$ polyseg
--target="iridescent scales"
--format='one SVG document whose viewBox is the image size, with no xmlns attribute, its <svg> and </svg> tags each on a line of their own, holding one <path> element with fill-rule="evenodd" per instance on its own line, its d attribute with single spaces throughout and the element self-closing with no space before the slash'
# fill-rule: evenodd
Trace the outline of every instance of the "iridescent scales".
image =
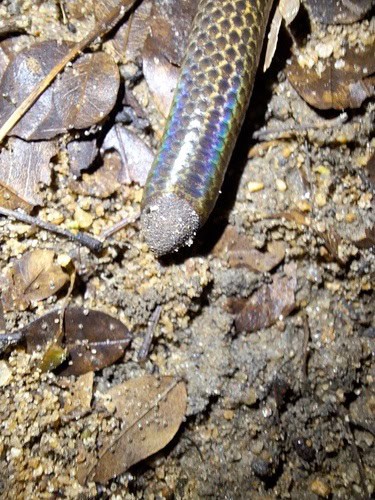
<svg viewBox="0 0 375 500">
<path fill-rule="evenodd" d="M 188 47 L 170 114 L 160 148 L 148 178 L 143 199 L 142 228 L 147 242 L 152 250 L 159 255 L 170 252 L 192 242 L 196 232 L 206 221 L 216 202 L 224 177 L 250 98 L 272 0 L 201 0 L 191 33 Z"/>
</svg>

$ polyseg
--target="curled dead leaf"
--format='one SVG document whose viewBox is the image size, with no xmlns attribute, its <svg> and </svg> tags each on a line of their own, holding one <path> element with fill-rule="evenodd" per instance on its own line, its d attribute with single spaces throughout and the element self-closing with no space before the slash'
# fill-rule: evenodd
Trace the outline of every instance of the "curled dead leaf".
<svg viewBox="0 0 375 500">
<path fill-rule="evenodd" d="M 122 164 L 122 168 L 118 180 L 122 184 L 138 183 L 140 186 L 144 186 L 154 158 L 154 155 L 150 148 L 137 135 L 120 124 L 116 124 L 108 133 L 103 144 L 103 149 L 108 150 L 115 149 L 120 155 Z"/>
<path fill-rule="evenodd" d="M 28 352 L 33 352 L 46 347 L 57 340 L 66 351 L 69 363 L 59 371 L 59 375 L 80 375 L 92 371 L 96 371 L 112 364 L 122 357 L 131 340 L 130 332 L 121 321 L 103 312 L 78 308 L 69 308 L 65 310 L 63 326 L 60 325 L 61 316 L 58 311 L 51 312 L 31 323 L 22 329 L 26 342 Z"/>
<path fill-rule="evenodd" d="M 69 276 L 59 265 L 54 263 L 55 259 L 55 254 L 52 250 L 37 249 L 24 254 L 20 259 L 15 261 L 12 268 L 8 272 L 5 277 L 2 289 L 2 301 L 5 310 L 26 309 L 32 301 L 38 301 L 43 300 L 53 295 L 65 285 L 69 280 Z"/>
<path fill-rule="evenodd" d="M 102 121 L 112 109 L 116 101 L 119 84 L 119 74 L 117 66 L 108 54 L 98 53 L 81 55 L 72 65 L 67 67 L 62 75 L 53 82 L 11 131 L 11 134 L 27 140 L 40 140 L 52 138 L 69 130 L 89 127 Z M 70 45 L 64 42 L 50 41 L 43 41 L 21 51 L 9 62 L 0 84 L 0 124 L 3 124 L 43 78 L 47 75 L 68 52 Z"/>
<path fill-rule="evenodd" d="M 153 0 L 146 0 L 141 2 L 140 2 L 134 11 L 125 22 L 120 26 L 111 42 L 114 48 L 116 55 L 116 59 L 120 60 L 123 63 L 132 62 L 136 63 L 140 59 L 145 41 L 149 32 L 149 25 Z"/>
<path fill-rule="evenodd" d="M 34 206 L 43 204 L 43 199 L 39 190 L 41 184 L 49 185 L 51 181 L 51 167 L 50 162 L 51 158 L 57 154 L 57 145 L 54 141 L 42 142 L 26 142 L 18 138 L 14 138 L 9 140 L 7 149 L 3 149 L 0 154 L 0 205 L 6 208 L 13 209 L 21 208 L 29 212 Z"/>
<path fill-rule="evenodd" d="M 252 247 L 249 239 L 244 235 L 239 234 L 233 226 L 227 226 L 221 238 L 215 246 L 213 253 L 227 260 L 229 267 L 246 267 L 255 272 L 268 272 L 278 265 L 284 259 L 285 255 L 286 246 L 283 242 L 279 241 L 272 242 L 268 244 L 266 252 L 262 252 Z"/>
<path fill-rule="evenodd" d="M 237 331 L 244 331 L 248 333 L 255 332 L 261 329 L 269 327 L 281 319 L 289 315 L 295 309 L 295 292 L 297 284 L 296 271 L 296 265 L 293 263 L 284 266 L 285 275 L 278 274 L 273 277 L 273 281 L 271 285 L 264 285 L 253 294 L 244 304 L 243 299 L 239 299 L 242 306 L 236 316 L 235 321 L 235 326 Z M 233 312 L 238 311 L 238 307 L 235 298 L 231 305 Z"/>
<path fill-rule="evenodd" d="M 80 469 L 78 475 L 82 484 L 88 480 L 105 483 L 110 479 L 126 471 L 129 467 L 155 453 L 165 447 L 176 434 L 186 414 L 187 396 L 185 383 L 168 376 L 158 378 L 147 375 L 112 387 L 107 394 L 111 398 L 115 408 L 116 415 L 123 423 L 121 431 L 110 439 L 106 440 L 97 457 L 90 455 Z"/>
<path fill-rule="evenodd" d="M 152 21 L 150 27 L 150 33 L 145 42 L 143 54 L 143 72 L 152 96 L 157 107 L 164 117 L 168 116 L 179 74 L 179 69 L 185 52 L 192 23 L 197 10 L 198 0 L 192 0 L 188 2 L 155 2 L 152 12 Z"/>
<path fill-rule="evenodd" d="M 362 50 L 347 49 L 346 55 L 338 60 L 331 56 L 322 61 L 323 66 L 316 64 L 310 68 L 300 64 L 302 59 L 301 54 L 293 57 L 287 69 L 287 75 L 290 82 L 295 89 L 306 102 L 319 109 L 333 109 L 340 110 L 348 108 L 358 108 L 368 98 L 374 95 L 375 80 L 371 76 L 375 71 L 374 47 L 370 45 Z"/>
</svg>

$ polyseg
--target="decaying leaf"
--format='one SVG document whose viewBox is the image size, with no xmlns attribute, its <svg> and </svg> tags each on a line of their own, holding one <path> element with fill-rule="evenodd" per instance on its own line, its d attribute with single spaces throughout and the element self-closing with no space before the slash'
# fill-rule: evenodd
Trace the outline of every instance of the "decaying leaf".
<svg viewBox="0 0 375 500">
<path fill-rule="evenodd" d="M 226 259 L 230 267 L 247 267 L 253 271 L 258 272 L 268 272 L 278 265 L 284 259 L 285 255 L 286 245 L 282 242 L 277 241 L 269 243 L 266 252 L 262 252 L 256 249 L 251 246 L 251 241 L 244 235 L 239 234 L 233 226 L 227 226 L 222 236 L 214 248 L 213 253 Z"/>
<path fill-rule="evenodd" d="M 106 115 L 111 111 L 116 101 L 119 84 L 119 75 L 117 66 L 108 54 L 100 53 L 82 55 L 70 66 L 66 67 L 64 73 L 54 81 L 11 131 L 11 135 L 16 135 L 27 140 L 37 140 L 48 139 L 74 128 L 79 129 L 89 127 L 103 120 Z M 68 52 L 69 44 L 55 41 L 43 41 L 19 52 L 10 62 L 0 83 L 0 123 L 3 124 L 25 98 L 62 58 Z"/>
<path fill-rule="evenodd" d="M 375 78 L 371 76 L 375 71 L 374 47 L 370 45 L 362 50 L 347 49 L 346 55 L 339 60 L 331 56 L 321 60 L 310 68 L 305 65 L 302 53 L 293 57 L 287 69 L 287 75 L 290 82 L 296 90 L 307 103 L 319 109 L 335 109 L 340 110 L 348 108 L 359 108 L 364 100 L 374 95 Z"/>
<path fill-rule="evenodd" d="M 296 264 L 292 263 L 284 266 L 284 271 L 285 275 L 277 274 L 273 277 L 273 281 L 271 285 L 264 285 L 253 294 L 244 304 L 243 299 L 240 299 L 240 306 L 243 306 L 235 317 L 235 326 L 237 331 L 244 331 L 250 333 L 271 326 L 279 320 L 284 318 L 292 312 L 295 307 L 295 290 L 297 285 L 296 272 Z M 238 304 L 236 304 L 237 298 L 230 305 L 233 311 L 236 311 Z"/>
<path fill-rule="evenodd" d="M 95 159 L 98 153 L 98 148 L 96 143 L 96 139 L 91 139 L 89 140 L 75 140 L 71 142 L 67 145 L 67 149 L 69 157 L 70 170 L 74 176 L 79 177 L 82 171 L 88 169 L 92 163 Z"/>
<path fill-rule="evenodd" d="M 287 26 L 295 19 L 300 7 L 300 0 L 279 0 L 276 6 L 272 20 L 267 38 L 268 38 L 263 69 L 264 72 L 269 68 L 275 52 L 282 20 L 283 20 Z"/>
<path fill-rule="evenodd" d="M 120 178 L 122 167 L 120 155 L 115 151 L 104 155 L 102 166 L 92 173 L 84 173 L 79 181 L 72 181 L 70 184 L 71 189 L 75 192 L 79 194 L 95 196 L 99 198 L 106 198 L 112 195 L 120 186 L 119 178 Z"/>
<path fill-rule="evenodd" d="M 313 16 L 319 22 L 326 24 L 346 24 L 355 22 L 361 20 L 373 6 L 373 0 L 305 0 L 307 5 Z"/>
<path fill-rule="evenodd" d="M 103 144 L 103 149 L 108 150 L 115 149 L 120 155 L 122 163 L 122 168 L 118 180 L 122 184 L 129 184 L 133 182 L 137 183 L 141 186 L 144 186 L 154 158 L 154 155 L 150 148 L 135 134 L 120 124 L 116 124 L 109 132 L 106 137 Z"/>
<path fill-rule="evenodd" d="M 180 66 L 184 55 L 192 23 L 197 10 L 198 0 L 192 0 L 188 2 L 155 2 L 152 11 L 152 21 L 150 27 L 150 33 L 145 43 L 143 54 L 143 72 L 156 106 L 164 117 L 168 116 L 179 74 L 178 66 Z"/>
<path fill-rule="evenodd" d="M 375 226 L 372 226 L 372 227 L 365 230 L 365 236 L 362 238 L 353 242 L 357 247 L 363 249 L 367 249 L 375 247 Z"/>
<path fill-rule="evenodd" d="M 115 406 L 116 416 L 123 421 L 123 426 L 119 434 L 114 436 L 110 442 L 106 442 L 99 452 L 99 458 L 90 466 L 93 461 L 93 457 L 86 461 L 79 474 L 82 481 L 91 480 L 101 483 L 105 483 L 110 479 L 126 471 L 129 467 L 155 453 L 165 447 L 175 435 L 179 428 L 186 413 L 187 395 L 184 382 L 180 381 L 168 376 L 158 378 L 147 375 L 142 377 L 125 382 L 110 389 L 107 393 L 111 398 Z"/>
<path fill-rule="evenodd" d="M 40 184 L 50 185 L 51 177 L 51 169 L 50 162 L 51 158 L 57 154 L 57 145 L 54 141 L 42 142 L 26 142 L 18 138 L 14 138 L 9 140 L 7 149 L 3 149 L 0 154 L 0 205 L 10 209 L 22 208 L 29 212 L 34 205 L 43 205 L 43 199 L 39 191 Z"/>
<path fill-rule="evenodd" d="M 85 54 L 75 61 L 71 67 L 67 67 L 57 83 L 54 95 L 54 103 L 60 119 L 60 133 L 72 128 L 80 129 L 87 128 L 102 121 L 111 110 L 115 104 L 119 87 L 119 74 L 117 65 L 107 54 L 100 52 L 92 54 Z"/>
<path fill-rule="evenodd" d="M 69 276 L 59 265 L 54 263 L 55 257 L 55 253 L 50 250 L 37 249 L 24 254 L 20 259 L 15 261 L 12 268 L 8 272 L 5 277 L 5 282 L 2 287 L 2 298 L 4 309 L 8 310 L 19 309 L 26 309 L 30 304 L 30 302 L 43 300 L 53 295 L 65 285 L 69 280 Z"/>
<path fill-rule="evenodd" d="M 62 336 L 59 340 L 67 351 L 67 356 L 70 360 L 68 365 L 58 373 L 62 375 L 80 375 L 92 371 L 96 371 L 112 364 L 122 356 L 131 339 L 129 331 L 121 321 L 103 312 L 78 308 L 68 308 L 65 312 Z M 25 335 L 28 353 L 45 347 L 58 336 L 60 329 L 60 316 L 58 312 L 54 311 L 43 316 L 25 327 L 22 331 Z"/>
<path fill-rule="evenodd" d="M 47 348 L 39 365 L 39 369 L 44 373 L 55 369 L 61 365 L 66 359 L 67 355 L 66 349 L 65 349 L 57 343 L 53 343 Z"/>
<path fill-rule="evenodd" d="M 153 4 L 152 0 L 145 0 L 138 4 L 138 6 L 125 22 L 120 26 L 111 42 L 114 48 L 116 54 L 116 58 L 123 63 L 132 62 L 136 62 L 140 59 L 145 41 L 149 32 L 149 27 L 152 5 Z"/>
</svg>

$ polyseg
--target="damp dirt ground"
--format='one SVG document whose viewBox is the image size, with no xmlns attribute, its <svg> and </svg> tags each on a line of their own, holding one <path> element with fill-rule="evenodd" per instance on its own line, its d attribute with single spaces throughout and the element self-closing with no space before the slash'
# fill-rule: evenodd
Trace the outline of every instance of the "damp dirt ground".
<svg viewBox="0 0 375 500">
<path fill-rule="evenodd" d="M 193 246 L 160 261 L 153 256 L 142 239 L 137 218 L 143 189 L 137 186 L 125 186 L 105 200 L 71 192 L 68 165 L 62 161 L 54 166 L 54 181 L 45 194 L 46 205 L 38 212 L 41 218 L 56 210 L 68 219 L 79 205 L 95 216 L 89 231 L 95 234 L 126 217 L 131 223 L 111 238 L 100 255 L 19 222 L 0 219 L 1 250 L 0 269 L 4 273 L 11 261 L 32 248 L 52 249 L 58 254 L 69 254 L 78 273 L 69 303 L 106 312 L 125 322 L 134 337 L 122 360 L 94 374 L 93 400 L 108 387 L 145 374 L 171 375 L 186 382 L 188 401 L 185 420 L 169 445 L 105 485 L 78 483 L 76 470 L 84 431 L 95 439 L 101 423 L 89 409 L 74 419 L 64 419 L 63 393 L 70 389 L 52 372 L 42 374 L 36 367 L 37 354 L 26 354 L 22 347 L 7 349 L 1 360 L 4 375 L 0 389 L 0 498 L 32 498 L 193 499 L 199 498 L 266 499 L 370 498 L 375 489 L 375 407 L 373 350 L 374 346 L 374 240 L 368 236 L 374 228 L 373 182 L 366 171 L 373 147 L 374 104 L 367 99 L 359 109 L 342 112 L 318 112 L 303 101 L 284 76 L 282 50 L 272 71 L 258 76 L 249 112 L 215 210 Z M 248 298 L 277 275 L 283 277 L 291 265 L 295 276 L 294 307 L 290 314 L 255 332 L 238 331 L 227 301 Z M 227 256 L 213 250 L 229 224 L 249 240 L 250 246 L 264 252 L 270 242 L 284 242 L 286 255 L 274 269 L 262 273 L 228 261 Z M 4 327 L 9 333 L 62 304 L 64 292 L 24 310 L 4 313 Z M 146 361 L 138 363 L 138 357 L 151 315 L 161 305 L 161 313 Z M 158 140 L 151 135 L 150 142 L 154 147 Z"/>
</svg>

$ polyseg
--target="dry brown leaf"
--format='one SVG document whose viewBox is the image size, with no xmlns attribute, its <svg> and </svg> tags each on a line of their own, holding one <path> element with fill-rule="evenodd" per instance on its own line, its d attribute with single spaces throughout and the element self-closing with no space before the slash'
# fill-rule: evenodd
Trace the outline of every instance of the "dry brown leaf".
<svg viewBox="0 0 375 500">
<path fill-rule="evenodd" d="M 94 11 L 95 17 L 97 22 L 101 22 L 109 15 L 111 11 L 119 5 L 121 0 L 95 0 L 94 5 Z"/>
<path fill-rule="evenodd" d="M 12 210 L 21 209 L 27 213 L 32 212 L 33 206 L 21 198 L 15 193 L 13 191 L 10 187 L 3 185 L 0 179 L 0 206 Z"/>
<path fill-rule="evenodd" d="M 82 0 L 64 0 L 64 9 L 65 7 L 67 17 L 69 21 L 73 20 L 73 22 L 81 20 L 86 18 L 92 14 L 94 10 L 93 2 L 97 3 L 97 0 L 85 0 L 83 3 Z"/>
<path fill-rule="evenodd" d="M 37 249 L 24 254 L 20 259 L 15 261 L 5 277 L 6 285 L 2 287 L 2 299 L 5 310 L 22 309 L 26 309 L 30 304 L 30 302 L 43 300 L 53 295 L 65 285 L 69 280 L 69 275 L 58 265 L 54 263 L 55 254 L 52 250 Z"/>
<path fill-rule="evenodd" d="M 235 326 L 237 331 L 244 331 L 248 333 L 255 332 L 261 329 L 269 327 L 292 312 L 295 307 L 295 290 L 297 285 L 296 272 L 296 264 L 292 263 L 284 266 L 285 276 L 278 274 L 274 276 L 272 284 L 263 286 L 252 295 L 237 315 L 235 319 Z M 232 310 L 236 309 L 236 299 L 231 304 Z M 242 305 L 244 300 L 240 299 Z"/>
<path fill-rule="evenodd" d="M 353 242 L 357 247 L 363 249 L 367 249 L 375 247 L 375 225 L 370 228 L 365 229 L 365 236 L 362 238 Z"/>
<path fill-rule="evenodd" d="M 99 151 L 96 142 L 96 138 L 89 140 L 76 140 L 71 142 L 67 145 L 67 149 L 69 157 L 69 163 L 71 171 L 74 176 L 79 177 L 82 171 L 88 169 L 95 159 Z"/>
<path fill-rule="evenodd" d="M 339 61 L 332 56 L 323 60 L 325 69 L 321 70 L 317 63 L 311 68 L 301 66 L 299 57 L 293 56 L 290 64 L 287 68 L 287 75 L 291 84 L 306 102 L 319 109 L 333 109 L 340 110 L 348 108 L 359 108 L 364 100 L 374 95 L 374 87 L 375 79 L 370 76 L 375 72 L 374 46 L 368 46 L 361 51 L 347 49 L 346 55 Z"/>
<path fill-rule="evenodd" d="M 43 205 L 43 199 L 39 191 L 40 184 L 49 185 L 51 180 L 51 169 L 50 162 L 51 158 L 57 154 L 57 145 L 54 141 L 42 142 L 26 142 L 18 138 L 14 138 L 9 140 L 7 149 L 3 149 L 0 154 L 0 205 L 11 209 L 22 208 L 29 212 L 34 205 Z"/>
<path fill-rule="evenodd" d="M 103 149 L 108 150 L 115 149 L 120 155 L 122 163 L 122 169 L 117 180 L 122 184 L 138 183 L 140 186 L 144 186 L 154 158 L 154 155 L 150 148 L 135 134 L 120 124 L 116 124 L 109 132 L 106 137 L 103 144 Z"/>
<path fill-rule="evenodd" d="M 133 13 L 128 19 L 117 31 L 112 41 L 113 46 L 116 53 L 117 59 L 123 63 L 132 62 L 136 63 L 140 59 L 145 41 L 149 32 L 149 25 L 153 0 L 143 0 L 138 6 Z"/>
<path fill-rule="evenodd" d="M 69 308 L 65 311 L 62 331 L 63 337 L 59 339 L 65 349 L 70 360 L 68 366 L 60 370 L 59 375 L 80 375 L 92 371 L 97 371 L 116 362 L 124 353 L 131 340 L 130 332 L 121 321 L 103 312 L 78 308 Z M 32 352 L 45 347 L 58 336 L 60 329 L 60 316 L 58 312 L 54 311 L 43 316 L 25 327 L 22 331 L 26 339 L 27 351 Z"/>
<path fill-rule="evenodd" d="M 27 140 L 35 140 L 48 139 L 74 128 L 79 129 L 89 127 L 102 121 L 112 109 L 116 101 L 119 84 L 119 74 L 117 66 L 109 55 L 100 52 L 92 54 L 86 54 L 78 58 L 71 66 L 67 66 L 63 74 L 57 78 L 53 82 L 11 131 L 11 135 L 16 135 Z M 10 62 L 0 83 L 0 124 L 4 123 L 18 106 L 35 87 L 66 54 L 69 48 L 69 43 L 54 41 L 45 41 L 36 44 L 19 52 Z"/>
<path fill-rule="evenodd" d="M 178 78 L 180 72 L 178 66 L 180 66 L 185 52 L 192 23 L 197 10 L 198 0 L 185 1 L 179 2 L 155 2 L 152 12 L 152 21 L 150 27 L 150 33 L 144 45 L 143 58 L 143 70 L 145 78 L 156 106 L 164 117 L 168 116 Z"/>
<path fill-rule="evenodd" d="M 91 479 L 100 483 L 105 483 L 110 479 L 126 471 L 129 467 L 155 453 L 165 447 L 176 434 L 185 416 L 187 401 L 185 383 L 168 376 L 158 378 L 147 375 L 142 377 L 125 382 L 110 389 L 107 394 L 111 397 L 116 409 L 116 416 L 123 421 L 123 427 L 119 434 L 113 437 L 111 441 L 106 443 L 99 452 L 99 458 L 94 466 L 89 467 L 85 464 L 79 474 L 83 482 Z"/>
<path fill-rule="evenodd" d="M 68 51 L 68 45 L 64 43 L 60 44 L 53 41 L 49 41 L 36 44 L 19 52 L 7 67 L 0 84 L 0 124 L 4 123 L 14 111 L 17 107 L 42 79 Z M 38 130 L 43 127 L 43 123 L 49 119 L 49 114 L 54 112 L 53 105 L 53 86 L 50 86 L 40 97 L 37 101 L 13 129 L 11 134 L 27 139 L 47 139 L 53 137 L 55 132 L 39 135 Z"/>
<path fill-rule="evenodd" d="M 98 52 L 93 54 L 86 54 L 77 59 L 71 67 L 67 67 L 61 77 L 57 82 L 56 89 L 54 93 L 54 104 L 61 122 L 60 133 L 72 128 L 80 129 L 87 128 L 102 121 L 109 114 L 116 102 L 120 81 L 118 67 L 108 54 Z"/>
<path fill-rule="evenodd" d="M 252 247 L 249 239 L 244 235 L 239 234 L 233 226 L 227 226 L 222 236 L 214 248 L 213 253 L 226 259 L 230 267 L 239 267 L 244 266 L 256 272 L 268 272 L 278 265 L 284 259 L 285 255 L 286 245 L 282 242 L 277 241 L 269 243 L 266 252 L 262 252 Z"/>
</svg>

